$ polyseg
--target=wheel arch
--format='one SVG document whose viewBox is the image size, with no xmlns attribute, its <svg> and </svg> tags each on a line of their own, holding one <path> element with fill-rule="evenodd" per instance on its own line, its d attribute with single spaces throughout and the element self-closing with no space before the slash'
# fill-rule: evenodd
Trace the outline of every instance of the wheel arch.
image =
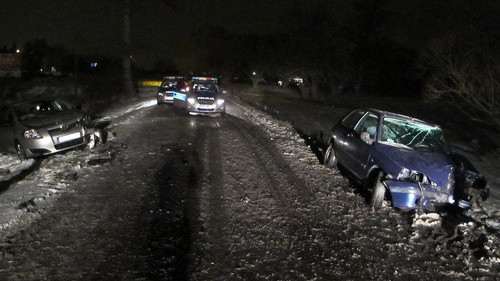
<svg viewBox="0 0 500 281">
<path fill-rule="evenodd" d="M 375 165 L 371 167 L 367 173 L 367 177 L 365 181 L 365 188 L 369 189 L 373 187 L 378 176 L 380 172 L 382 172 L 384 176 L 388 174 L 384 170 L 384 169 L 376 165 Z M 392 194 L 390 189 L 386 183 L 385 182 L 383 177 L 382 179 L 382 183 L 386 190 L 385 195 L 390 201 L 392 205 Z"/>
</svg>

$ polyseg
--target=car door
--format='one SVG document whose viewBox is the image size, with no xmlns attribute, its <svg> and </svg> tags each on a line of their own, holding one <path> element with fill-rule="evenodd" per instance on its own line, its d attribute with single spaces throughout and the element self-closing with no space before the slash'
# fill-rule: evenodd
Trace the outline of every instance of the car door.
<svg viewBox="0 0 500 281">
<path fill-rule="evenodd" d="M 345 145 L 345 141 L 348 137 L 354 130 L 356 126 L 360 120 L 365 114 L 366 110 L 361 109 L 350 112 L 342 121 L 339 126 L 335 129 L 333 133 L 333 137 L 335 142 L 335 155 L 341 165 L 346 166 L 349 160 L 345 153 L 345 149 L 349 149 Z"/>
<path fill-rule="evenodd" d="M 367 112 L 365 115 L 352 131 L 346 136 L 344 143 L 345 148 L 343 149 L 345 154 L 347 167 L 354 175 L 360 179 L 364 177 L 365 171 L 371 152 L 372 146 L 361 139 L 361 133 L 365 132 L 370 134 L 371 140 L 376 140 L 380 119 L 378 115 L 372 112 Z"/>
<path fill-rule="evenodd" d="M 11 111 L 9 107 L 4 107 L 0 109 L 0 150 L 6 152 L 11 152 L 15 151 L 14 144 L 13 128 L 14 122 L 13 117 Z"/>
</svg>

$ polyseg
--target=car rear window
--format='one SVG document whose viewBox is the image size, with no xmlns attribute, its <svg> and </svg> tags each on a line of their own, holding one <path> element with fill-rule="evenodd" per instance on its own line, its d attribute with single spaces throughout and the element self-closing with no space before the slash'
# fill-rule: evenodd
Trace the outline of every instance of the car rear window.
<svg viewBox="0 0 500 281">
<path fill-rule="evenodd" d="M 362 117 L 366 112 L 365 110 L 357 110 L 352 112 L 348 115 L 342 120 L 342 124 L 348 128 L 353 129 Z"/>
<path fill-rule="evenodd" d="M 167 80 L 162 82 L 161 87 L 175 87 L 179 84 L 181 84 L 177 81 Z"/>
</svg>

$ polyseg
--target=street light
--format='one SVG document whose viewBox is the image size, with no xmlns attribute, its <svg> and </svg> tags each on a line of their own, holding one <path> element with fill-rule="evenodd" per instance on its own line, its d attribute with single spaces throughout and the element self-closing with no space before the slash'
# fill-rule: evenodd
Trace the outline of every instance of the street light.
<svg viewBox="0 0 500 281">
<path fill-rule="evenodd" d="M 253 74 L 254 77 L 256 74 L 255 70 L 252 74 Z"/>
<path fill-rule="evenodd" d="M 20 53 L 20 50 L 18 49 L 16 49 L 16 53 Z"/>
</svg>

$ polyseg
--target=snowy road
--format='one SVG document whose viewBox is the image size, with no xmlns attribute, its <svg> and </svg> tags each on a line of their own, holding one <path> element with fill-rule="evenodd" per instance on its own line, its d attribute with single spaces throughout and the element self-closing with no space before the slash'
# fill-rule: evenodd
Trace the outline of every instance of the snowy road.
<svg viewBox="0 0 500 281">
<path fill-rule="evenodd" d="M 98 169 L 86 170 L 30 228 L 10 237 L 2 244 L 4 252 L 0 264 L 0 280 L 321 280 L 494 280 L 498 274 L 498 234 L 489 232 L 479 225 L 448 220 L 442 221 L 430 215 L 415 218 L 386 209 L 375 212 L 368 207 L 364 200 L 342 176 L 317 165 L 312 154 L 307 157 L 295 148 L 301 141 L 287 138 L 286 129 L 278 137 L 248 121 L 232 116 L 222 118 L 191 117 L 168 106 L 152 106 L 132 113 L 131 117 L 113 127 L 116 138 L 106 145 L 117 154 Z M 242 106 L 235 105 L 229 112 L 250 120 L 256 116 L 244 112 Z M 283 148 L 282 143 L 291 142 Z"/>
</svg>

